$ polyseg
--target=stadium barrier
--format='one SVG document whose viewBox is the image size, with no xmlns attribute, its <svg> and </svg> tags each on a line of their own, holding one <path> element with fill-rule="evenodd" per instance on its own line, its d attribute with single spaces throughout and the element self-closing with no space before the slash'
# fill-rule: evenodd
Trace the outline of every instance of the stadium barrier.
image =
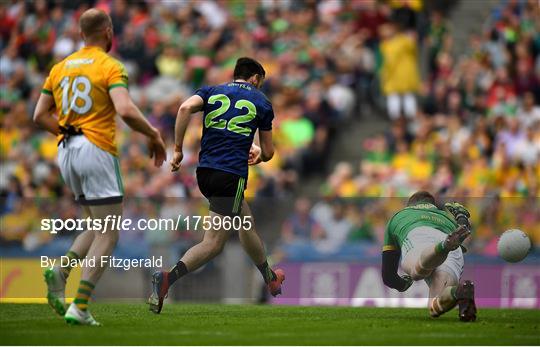
<svg viewBox="0 0 540 347">
<path fill-rule="evenodd" d="M 45 282 L 42 280 L 43 276 L 43 271 L 38 258 L 6 258 L 0 257 L 0 302 L 5 303 L 47 303 L 45 298 L 46 290 Z M 70 281 L 66 288 L 66 298 L 73 298 L 77 290 L 78 284 L 76 281 Z M 75 268 L 72 275 L 80 278 L 80 268 Z"/>
<path fill-rule="evenodd" d="M 376 265 L 366 265 L 354 263 L 339 263 L 327 262 L 319 263 L 307 262 L 281 263 L 279 267 L 284 269 L 287 275 L 287 279 L 284 285 L 284 294 L 271 302 L 275 304 L 292 305 L 327 305 L 350 306 L 403 307 L 427 307 L 428 297 L 428 286 L 422 281 L 416 282 L 407 292 L 402 293 L 386 287 L 382 281 L 380 267 Z M 540 308 L 540 268 L 534 264 L 517 265 L 483 264 L 465 267 L 462 279 L 472 279 L 476 284 L 476 304 L 481 307 L 514 308 Z"/>
</svg>

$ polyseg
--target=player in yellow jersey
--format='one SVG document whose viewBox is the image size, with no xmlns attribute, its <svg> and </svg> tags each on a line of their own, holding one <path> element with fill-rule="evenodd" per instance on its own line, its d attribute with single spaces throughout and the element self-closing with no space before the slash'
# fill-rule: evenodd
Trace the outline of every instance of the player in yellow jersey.
<svg viewBox="0 0 540 347">
<path fill-rule="evenodd" d="M 156 166 L 161 166 L 165 159 L 165 145 L 158 130 L 151 126 L 131 99 L 128 92 L 128 76 L 123 64 L 108 55 L 112 43 L 113 29 L 110 17 L 102 10 L 90 9 L 82 14 L 79 21 L 80 30 L 85 46 L 54 66 L 45 83 L 34 113 L 34 123 L 58 137 L 58 161 L 63 179 L 91 218 L 105 220 L 107 216 L 120 216 L 122 211 L 123 188 L 119 168 L 115 138 L 116 114 L 120 115 L 130 128 L 145 135 L 149 139 L 148 148 Z M 78 236 L 64 259 L 74 260 L 84 258 L 95 259 L 96 267 L 83 267 L 82 276 L 75 300 L 66 311 L 64 298 L 65 284 L 73 262 L 45 271 L 45 278 L 48 288 L 47 298 L 50 306 L 70 324 L 99 325 L 87 309 L 90 296 L 105 268 L 101 266 L 101 256 L 110 256 L 118 240 L 118 230 L 103 230 L 88 230 Z"/>
</svg>

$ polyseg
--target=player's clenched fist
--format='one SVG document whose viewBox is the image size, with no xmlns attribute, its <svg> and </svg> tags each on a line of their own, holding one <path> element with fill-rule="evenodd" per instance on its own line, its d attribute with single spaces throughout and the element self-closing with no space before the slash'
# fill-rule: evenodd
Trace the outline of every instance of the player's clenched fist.
<svg viewBox="0 0 540 347">
<path fill-rule="evenodd" d="M 249 152 L 248 161 L 248 165 L 255 165 L 261 162 L 262 161 L 261 156 L 261 148 L 258 146 L 254 144 L 252 144 L 252 145 Z"/>
<path fill-rule="evenodd" d="M 179 170 L 181 161 L 182 161 L 183 157 L 183 153 L 180 151 L 175 150 L 173 154 L 173 156 L 170 162 L 171 166 L 171 171 L 174 172 Z"/>
</svg>

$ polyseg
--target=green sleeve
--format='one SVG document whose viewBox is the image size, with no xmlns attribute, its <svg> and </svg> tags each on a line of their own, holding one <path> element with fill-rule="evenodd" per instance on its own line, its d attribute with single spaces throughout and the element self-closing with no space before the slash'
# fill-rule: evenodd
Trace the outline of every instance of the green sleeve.
<svg viewBox="0 0 540 347">
<path fill-rule="evenodd" d="M 392 220 L 390 220 L 390 221 L 386 226 L 384 237 L 383 251 L 394 250 L 395 250 L 399 249 L 392 233 L 391 232 L 392 227 L 391 224 Z"/>
</svg>

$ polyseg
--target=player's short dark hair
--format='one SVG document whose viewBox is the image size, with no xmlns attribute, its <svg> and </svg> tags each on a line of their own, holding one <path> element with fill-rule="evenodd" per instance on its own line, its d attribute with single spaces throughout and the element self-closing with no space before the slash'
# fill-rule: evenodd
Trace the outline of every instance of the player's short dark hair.
<svg viewBox="0 0 540 347">
<path fill-rule="evenodd" d="M 234 79 L 242 79 L 246 80 L 253 76 L 257 74 L 264 77 L 266 72 L 263 67 L 259 62 L 254 59 L 247 57 L 242 57 L 237 60 L 234 71 L 233 76 Z"/>
<path fill-rule="evenodd" d="M 85 36 L 91 36 L 96 33 L 102 31 L 107 27 L 112 25 L 112 21 L 108 14 L 104 11 L 99 9 L 91 8 L 83 13 L 79 19 L 79 25 L 80 29 Z"/>
<path fill-rule="evenodd" d="M 415 193 L 408 199 L 407 206 L 411 206 L 415 205 L 419 203 L 429 203 L 435 205 L 436 205 L 436 200 L 434 196 L 430 193 L 426 191 L 419 191 Z"/>
</svg>

